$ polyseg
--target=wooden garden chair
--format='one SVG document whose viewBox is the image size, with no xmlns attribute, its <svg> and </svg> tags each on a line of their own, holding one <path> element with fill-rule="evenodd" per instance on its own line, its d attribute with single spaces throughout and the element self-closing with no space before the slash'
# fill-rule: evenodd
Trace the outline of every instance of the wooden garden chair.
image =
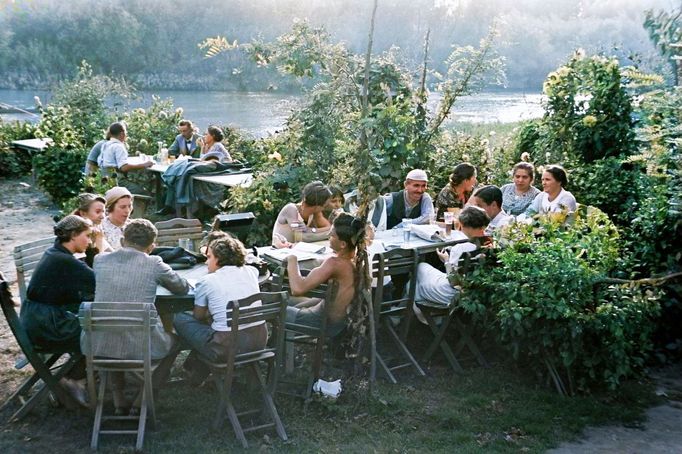
<svg viewBox="0 0 682 454">
<path fill-rule="evenodd" d="M 26 300 L 26 296 L 27 288 L 34 270 L 46 250 L 54 245 L 56 236 L 46 238 L 42 239 L 16 246 L 15 246 L 13 255 L 17 274 L 17 281 L 19 289 L 20 299 L 22 303 Z"/>
<path fill-rule="evenodd" d="M 195 219 L 175 218 L 170 220 L 154 223 L 158 231 L 158 236 L 156 242 L 157 246 L 178 246 L 178 240 L 182 238 L 187 238 L 192 242 L 194 251 L 198 253 L 201 240 L 204 236 L 201 221 Z"/>
<path fill-rule="evenodd" d="M 379 330 L 383 328 L 402 357 L 402 361 L 389 363 L 386 355 L 379 352 L 380 345 L 378 341 L 372 352 L 374 359 L 391 383 L 398 383 L 393 371 L 411 367 L 421 376 L 425 376 L 425 373 L 394 328 L 394 321 L 406 318 L 404 326 L 406 330 L 414 313 L 413 309 L 416 286 L 416 273 L 419 257 L 418 251 L 412 250 L 395 249 L 374 255 L 372 262 L 372 277 L 376 279 L 377 284 L 373 294 L 373 299 L 375 322 L 374 326 L 377 333 L 377 340 Z M 384 285 L 385 277 L 400 275 L 409 280 L 409 284 L 403 295 L 399 298 L 393 298 L 384 291 Z M 375 380 L 375 369 L 370 380 Z"/>
<path fill-rule="evenodd" d="M 282 390 L 278 392 L 305 399 L 306 405 L 312 398 L 312 391 L 314 383 L 321 377 L 325 344 L 329 338 L 327 331 L 328 317 L 327 309 L 330 305 L 325 305 L 325 310 L 322 316 L 322 322 L 319 328 L 287 322 L 286 327 L 285 345 L 286 353 L 286 363 L 285 372 L 293 372 L 295 355 L 294 348 L 295 344 L 306 345 L 312 347 L 311 365 L 301 392 Z M 321 298 L 327 301 L 333 301 L 338 289 L 336 282 L 331 281 L 326 284 L 314 289 L 305 295 L 306 297 Z M 287 260 L 284 260 L 281 267 L 273 278 L 273 289 L 290 291 L 287 275 Z M 302 385 L 300 382 L 282 380 L 284 384 Z M 310 270 L 301 270 L 301 275 L 307 275 Z"/>
<path fill-rule="evenodd" d="M 17 389 L 0 408 L 0 413 L 16 402 L 20 402 L 20 408 L 10 417 L 8 421 L 16 421 L 22 418 L 36 406 L 51 390 L 64 405 L 77 408 L 78 404 L 64 388 L 59 384 L 59 380 L 69 372 L 77 362 L 81 360 L 82 356 L 79 352 L 70 351 L 60 348 L 44 349 L 33 345 L 18 316 L 9 290 L 9 286 L 1 272 L 0 275 L 0 301 L 3 313 L 14 336 L 27 361 L 34 368 L 34 373 L 20 385 Z M 56 364 L 66 353 L 70 357 L 64 362 Z"/>
<path fill-rule="evenodd" d="M 210 379 L 214 382 L 219 395 L 218 407 L 213 422 L 215 430 L 219 429 L 226 415 L 230 421 L 236 436 L 244 448 L 249 448 L 245 433 L 274 426 L 277 433 L 282 440 L 287 440 L 287 436 L 273 400 L 276 389 L 282 360 L 286 311 L 288 299 L 285 291 L 273 293 L 260 293 L 232 302 L 228 305 L 227 316 L 230 323 L 230 347 L 227 353 L 227 360 L 223 362 L 213 362 L 199 355 L 199 359 L 209 366 L 211 373 Z M 246 410 L 238 413 L 235 409 L 232 397 L 232 389 L 235 376 L 235 370 L 239 368 L 245 368 L 259 385 L 263 400 L 263 408 Z M 238 353 L 240 331 L 239 326 L 245 324 L 259 323 L 261 322 L 269 323 L 272 343 L 260 350 L 242 353 Z M 239 417 L 256 414 L 260 412 L 268 415 L 271 422 L 243 427 Z M 259 366 L 262 362 L 267 364 L 267 378 L 263 377 Z M 250 307 L 252 303 L 260 300 L 263 305 Z"/>
<path fill-rule="evenodd" d="M 91 442 L 91 449 L 97 449 L 100 434 L 111 435 L 136 435 L 136 450 L 142 450 L 148 413 L 152 426 L 156 423 L 152 384 L 152 374 L 158 363 L 152 363 L 151 354 L 151 327 L 157 323 L 158 316 L 153 303 L 97 302 L 86 302 L 81 305 L 79 317 L 83 331 L 82 343 L 87 363 L 88 386 L 91 402 L 96 398 L 95 413 Z M 105 393 L 109 372 L 131 372 L 141 374 L 143 382 L 141 408 L 138 415 L 130 416 L 111 416 L 103 414 Z M 137 421 L 137 430 L 116 428 L 101 429 L 104 421 Z M 99 372 L 99 390 L 95 390 L 95 371 Z"/>
<path fill-rule="evenodd" d="M 464 370 L 457 358 L 466 346 L 481 366 L 487 368 L 491 366 L 480 351 L 473 339 L 469 327 L 460 320 L 456 299 L 447 306 L 426 300 L 414 301 L 422 313 L 434 337 L 422 360 L 426 362 L 430 360 L 439 347 L 453 370 L 457 373 L 462 373 Z M 482 249 L 477 249 L 476 251 L 464 253 L 461 258 L 458 265 L 458 272 L 464 276 L 475 266 L 478 266 L 484 258 L 484 253 Z M 453 352 L 445 337 L 449 331 L 455 331 L 459 337 Z M 440 326 L 436 321 L 439 317 L 441 321 Z"/>
</svg>

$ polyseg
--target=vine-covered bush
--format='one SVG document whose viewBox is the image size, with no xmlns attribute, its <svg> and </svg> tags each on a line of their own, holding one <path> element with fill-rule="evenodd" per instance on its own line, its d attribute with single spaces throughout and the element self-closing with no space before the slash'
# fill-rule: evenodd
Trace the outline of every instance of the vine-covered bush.
<svg viewBox="0 0 682 454">
<path fill-rule="evenodd" d="M 11 143 L 16 140 L 20 140 L 34 138 L 35 130 L 35 124 L 28 122 L 19 122 L 17 121 L 5 123 L 0 118 L 0 176 L 9 177 L 13 177 L 25 175 L 31 173 L 31 154 L 23 150 L 11 149 Z"/>
<path fill-rule="evenodd" d="M 504 247 L 497 253 L 495 264 L 482 266 L 461 282 L 464 288 L 461 304 L 465 310 L 487 317 L 490 329 L 498 335 L 502 344 L 510 348 L 515 356 L 529 359 L 529 364 L 541 371 L 548 371 L 559 389 L 569 393 L 603 385 L 614 388 L 625 378 L 640 372 L 651 347 L 651 334 L 655 328 L 655 319 L 659 310 L 657 293 L 626 285 L 619 286 L 600 284 L 614 268 L 619 256 L 619 235 L 617 229 L 604 213 L 595 208 L 581 206 L 573 221 L 563 223 L 563 216 L 540 216 L 531 224 L 516 223 L 503 231 L 499 240 Z"/>
</svg>

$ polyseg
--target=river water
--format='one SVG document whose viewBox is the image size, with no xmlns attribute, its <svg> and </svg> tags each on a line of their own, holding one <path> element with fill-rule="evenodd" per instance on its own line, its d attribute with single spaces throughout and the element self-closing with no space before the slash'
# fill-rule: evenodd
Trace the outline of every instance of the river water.
<svg viewBox="0 0 682 454">
<path fill-rule="evenodd" d="M 304 100 L 300 95 L 275 92 L 218 92 L 186 91 L 139 91 L 142 98 L 130 107 L 148 106 L 151 102 L 151 96 L 155 94 L 164 98 L 172 98 L 175 106 L 184 108 L 184 117 L 191 120 L 201 128 L 205 128 L 208 124 L 232 125 L 256 137 L 266 136 L 282 128 L 291 111 Z M 542 115 L 541 94 L 537 92 L 503 91 L 492 91 L 459 98 L 449 121 L 480 123 L 508 123 L 526 119 L 536 118 Z M 34 96 L 39 96 L 44 105 L 49 101 L 49 92 L 43 91 L 11 90 L 0 90 L 0 102 L 25 109 L 34 107 Z M 37 116 L 22 114 L 1 114 L 0 118 L 6 121 L 37 119 Z M 440 99 L 439 93 L 432 93 L 429 100 L 429 108 L 434 110 Z"/>
</svg>

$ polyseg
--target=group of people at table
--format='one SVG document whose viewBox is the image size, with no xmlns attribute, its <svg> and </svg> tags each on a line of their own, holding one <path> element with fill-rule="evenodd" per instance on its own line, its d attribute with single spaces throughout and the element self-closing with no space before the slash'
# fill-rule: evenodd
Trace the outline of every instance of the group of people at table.
<svg viewBox="0 0 682 454">
<path fill-rule="evenodd" d="M 359 271 L 354 263 L 358 247 L 370 243 L 374 231 L 401 227 L 404 218 L 416 224 L 428 224 L 452 209 L 460 209 L 457 228 L 462 239 L 478 237 L 500 228 L 519 217 L 562 210 L 575 211 L 576 199 L 564 189 L 568 181 L 565 170 L 559 166 L 547 166 L 542 173 L 543 192 L 532 186 L 535 170 L 531 164 L 522 161 L 512 168 L 513 182 L 502 187 L 486 186 L 477 188 L 476 168 L 468 163 L 459 164 L 451 174 L 449 183 L 439 192 L 434 205 L 428 193 L 428 177 L 425 171 L 415 168 L 406 175 L 403 189 L 377 198 L 371 205 L 367 223 L 356 215 L 358 193 L 345 197 L 341 191 L 317 181 L 305 185 L 300 202 L 287 204 L 281 210 L 273 227 L 272 247 L 286 248 L 299 241 L 308 242 L 327 240 L 333 253 L 305 276 L 301 274 L 296 256 L 288 256 L 287 268 L 292 296 L 300 296 L 328 281 L 334 281 L 339 285 L 335 300 L 327 302 L 319 299 L 293 298 L 287 310 L 287 322 L 320 327 L 324 313 L 328 315 L 328 335 L 333 337 L 345 329 L 349 307 L 355 296 L 355 284 Z M 152 255 L 158 231 L 147 219 L 131 219 L 133 195 L 125 187 L 115 186 L 104 195 L 80 194 L 78 209 L 54 225 L 55 243 L 46 252 L 33 272 L 21 310 L 21 319 L 32 342 L 45 347 L 61 346 L 72 352 L 85 347 L 77 313 L 83 301 L 155 303 L 158 284 L 181 296 L 192 291 L 192 286 L 157 255 Z M 196 358 L 200 355 L 212 361 L 225 359 L 229 344 L 228 302 L 247 297 L 259 292 L 258 270 L 246 264 L 247 251 L 239 240 L 224 232 L 213 231 L 204 240 L 208 274 L 195 284 L 193 312 L 174 314 L 174 333 L 168 333 L 160 322 L 152 330 L 152 358 L 162 362 L 153 375 L 156 385 L 164 382 L 179 350 L 192 349 L 183 366 L 194 381 L 201 382 L 208 374 L 207 366 Z M 461 243 L 449 251 L 437 251 L 446 272 L 425 263 L 419 265 L 417 276 L 417 298 L 451 304 L 458 291 L 448 280 L 448 274 L 457 264 L 461 254 L 476 247 L 471 243 Z M 100 167 L 125 169 L 125 164 L 107 162 L 109 155 L 114 156 L 125 140 L 125 126 L 115 123 L 108 129 L 111 135 L 99 158 Z M 240 326 L 240 352 L 263 348 L 267 340 L 267 328 L 262 324 Z M 139 412 L 140 396 L 131 404 L 124 395 L 125 379 L 122 372 L 111 379 L 116 414 Z M 85 363 L 70 371 L 60 383 L 78 400 L 85 403 Z M 176 140 L 190 152 L 196 140 L 181 133 Z"/>
</svg>

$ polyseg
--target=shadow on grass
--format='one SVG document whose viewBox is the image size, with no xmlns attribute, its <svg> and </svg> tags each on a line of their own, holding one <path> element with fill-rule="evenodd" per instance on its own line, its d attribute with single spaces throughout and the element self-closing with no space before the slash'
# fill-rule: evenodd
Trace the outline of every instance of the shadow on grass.
<svg viewBox="0 0 682 454">
<path fill-rule="evenodd" d="M 283 443 L 272 430 L 247 435 L 252 451 L 270 450 L 280 452 L 453 452 L 541 452 L 564 440 L 573 439 L 585 426 L 619 422 L 630 424 L 641 420 L 645 408 L 654 402 L 652 387 L 646 382 L 628 382 L 618 392 L 563 398 L 520 370 L 511 361 L 495 362 L 490 370 L 470 366 L 464 375 L 455 375 L 438 356 L 425 379 L 405 373 L 397 386 L 378 381 L 373 399 L 369 397 L 366 381 L 344 381 L 344 392 L 336 402 L 321 400 L 310 403 L 306 413 L 300 400 L 279 395 L 276 402 L 290 439 Z M 145 451 L 168 453 L 241 451 L 228 422 L 218 432 L 210 429 L 215 410 L 217 394 L 211 385 L 194 388 L 185 383 L 164 388 L 156 395 L 158 422 L 156 431 L 148 430 L 145 441 Z M 85 410 L 79 413 L 50 408 L 45 403 L 21 422 L 0 426 L 0 452 L 76 452 L 88 450 L 93 416 Z M 100 443 L 100 452 L 133 452 L 134 440 L 129 436 L 104 436 Z M 247 387 L 239 386 L 235 391 L 235 402 L 246 400 Z M 6 419 L 10 414 L 1 414 L 0 418 Z"/>
</svg>

